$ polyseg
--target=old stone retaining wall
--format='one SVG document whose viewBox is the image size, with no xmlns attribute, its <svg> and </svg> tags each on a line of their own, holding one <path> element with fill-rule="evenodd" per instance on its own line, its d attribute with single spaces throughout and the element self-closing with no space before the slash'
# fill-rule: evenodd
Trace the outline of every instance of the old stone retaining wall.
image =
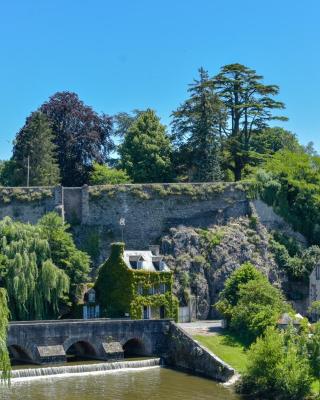
<svg viewBox="0 0 320 400">
<path fill-rule="evenodd" d="M 125 219 L 125 226 L 123 230 L 123 237 L 128 249 L 145 249 L 159 239 L 168 228 L 180 225 L 185 225 L 195 227 L 207 227 L 213 224 L 224 223 L 228 218 L 246 215 L 250 211 L 245 189 L 241 184 L 219 182 L 215 183 L 191 184 L 157 184 L 133 185 L 86 186 L 79 188 L 63 188 L 59 186 L 55 188 L 0 188 L 0 218 L 7 215 L 19 220 L 35 223 L 44 213 L 55 210 L 60 212 L 71 225 L 78 245 L 91 255 L 96 265 L 103 261 L 108 255 L 110 243 L 122 239 L 122 230 L 119 224 L 120 217 Z"/>
</svg>

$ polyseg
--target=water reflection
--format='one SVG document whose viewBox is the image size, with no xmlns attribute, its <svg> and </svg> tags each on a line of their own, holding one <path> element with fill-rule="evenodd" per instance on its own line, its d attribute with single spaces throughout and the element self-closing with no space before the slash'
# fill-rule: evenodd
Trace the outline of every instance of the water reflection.
<svg viewBox="0 0 320 400">
<path fill-rule="evenodd" d="M 164 368 L 153 368 L 144 370 L 132 371 L 117 371 L 109 372 L 105 374 L 48 378 L 37 380 L 32 380 L 20 382 L 14 382 L 10 388 L 1 388 L 1 400 L 99 400 L 183 400 L 235 400 L 239 398 L 230 390 L 212 381 L 198 377 Z"/>
</svg>

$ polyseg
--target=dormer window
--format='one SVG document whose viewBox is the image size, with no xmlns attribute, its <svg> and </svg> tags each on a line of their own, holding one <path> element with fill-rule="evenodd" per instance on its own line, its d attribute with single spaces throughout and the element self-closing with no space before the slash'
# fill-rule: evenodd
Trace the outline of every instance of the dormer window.
<svg viewBox="0 0 320 400">
<path fill-rule="evenodd" d="M 160 256 L 153 256 L 152 259 L 152 263 L 156 271 L 161 271 L 162 269 L 162 258 L 164 257 Z"/>
<path fill-rule="evenodd" d="M 130 267 L 135 270 L 140 269 L 142 269 L 143 261 L 144 261 L 143 257 L 138 255 L 139 256 L 130 256 L 129 259 Z"/>
</svg>

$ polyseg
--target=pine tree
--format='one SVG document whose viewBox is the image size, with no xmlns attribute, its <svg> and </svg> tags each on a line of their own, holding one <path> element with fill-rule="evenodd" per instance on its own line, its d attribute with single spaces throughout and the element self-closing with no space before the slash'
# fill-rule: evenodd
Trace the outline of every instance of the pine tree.
<svg viewBox="0 0 320 400">
<path fill-rule="evenodd" d="M 14 185 L 26 186 L 27 182 L 28 157 L 30 168 L 30 186 L 49 186 L 59 183 L 59 168 L 55 157 L 56 147 L 53 143 L 53 134 L 48 120 L 46 116 L 40 112 L 34 112 L 28 117 L 24 126 L 17 134 L 13 151 L 13 160 L 15 164 Z"/>
<path fill-rule="evenodd" d="M 153 110 L 149 109 L 144 112 L 141 112 L 132 124 L 125 135 L 124 142 L 119 148 L 119 152 L 121 156 L 121 166 L 135 182 L 164 182 L 170 180 L 171 172 L 171 153 L 172 149 L 170 140 L 166 133 L 165 126 L 161 124 L 159 119 Z"/>
<path fill-rule="evenodd" d="M 220 164 L 220 136 L 221 130 L 224 120 L 224 116 L 222 104 L 212 88 L 208 85 L 209 77 L 207 71 L 200 67 L 199 72 L 200 77 L 191 84 L 189 91 L 192 95 L 177 110 L 173 112 L 173 130 L 175 139 L 182 150 L 188 152 L 187 160 L 189 169 L 193 170 L 191 179 L 195 181 L 209 181 L 220 180 L 222 176 Z"/>
<path fill-rule="evenodd" d="M 263 77 L 257 74 L 256 71 L 240 64 L 230 64 L 222 67 L 220 73 L 213 78 L 209 80 L 208 84 L 219 96 L 225 107 L 228 116 L 226 125 L 223 130 L 224 135 L 226 162 L 227 166 L 234 174 L 235 180 L 240 180 L 242 177 L 242 173 L 246 165 L 250 164 L 252 148 L 252 142 L 255 134 L 268 127 L 269 120 L 287 120 L 287 118 L 273 115 L 273 109 L 284 109 L 284 103 L 275 100 L 271 98 L 279 93 L 279 87 L 275 85 L 264 85 L 262 82 Z"/>
</svg>

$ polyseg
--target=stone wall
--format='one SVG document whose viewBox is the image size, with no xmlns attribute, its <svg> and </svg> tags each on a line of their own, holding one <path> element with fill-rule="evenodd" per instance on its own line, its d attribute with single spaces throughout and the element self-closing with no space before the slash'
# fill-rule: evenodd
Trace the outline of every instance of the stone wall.
<svg viewBox="0 0 320 400">
<path fill-rule="evenodd" d="M 110 243 L 122 239 L 122 232 L 119 222 L 120 218 L 125 218 L 125 226 L 123 230 L 123 236 L 127 249 L 147 249 L 149 244 L 157 243 L 160 238 L 169 228 L 181 225 L 196 227 L 208 227 L 214 224 L 224 223 L 228 218 L 246 215 L 249 211 L 247 197 L 243 188 L 231 183 L 213 183 L 209 184 L 124 185 L 104 187 L 83 187 L 82 192 L 82 213 L 81 226 L 75 226 L 74 230 L 79 244 L 93 255 L 90 250 L 94 237 L 98 240 L 96 252 L 99 256 L 96 262 L 100 263 L 107 257 Z"/>
<path fill-rule="evenodd" d="M 53 363 L 65 361 L 67 352 L 70 347 L 79 344 L 85 344 L 83 356 L 87 355 L 94 359 L 111 360 L 122 357 L 128 343 L 134 341 L 139 343 L 141 355 L 162 357 L 166 365 L 177 368 L 181 368 L 222 382 L 229 380 L 234 374 L 234 370 L 221 360 L 202 346 L 174 323 L 169 320 L 118 320 L 96 319 L 94 320 L 70 320 L 48 321 L 13 322 L 9 324 L 9 328 L 7 344 L 11 353 L 15 352 L 18 359 L 22 354 L 25 361 L 37 363 Z"/>
<path fill-rule="evenodd" d="M 175 323 L 171 322 L 169 334 L 170 339 L 168 345 L 166 363 L 177 368 L 188 370 L 193 372 L 222 382 L 226 382 L 235 374 L 235 370 L 207 349 L 201 345 Z"/>
<path fill-rule="evenodd" d="M 58 211 L 62 204 L 61 187 L 43 187 L 39 188 L 35 187 L 25 188 L 0 188 L 0 220 L 6 216 L 25 222 L 35 223 L 45 214 L 50 211 L 57 210 Z"/>
<path fill-rule="evenodd" d="M 229 218 L 242 216 L 250 212 L 245 190 L 240 184 L 219 182 L 204 184 L 162 184 L 99 186 L 72 188 L 53 187 L 47 188 L 0 188 L 0 219 L 7 215 L 15 219 L 27 222 L 34 223 L 47 212 L 55 210 L 62 214 L 71 225 L 77 244 L 91 255 L 96 265 L 102 262 L 108 255 L 110 243 L 114 241 L 122 240 L 122 232 L 119 222 L 120 218 L 125 218 L 125 226 L 123 230 L 123 236 L 127 249 L 147 249 L 149 244 L 156 243 L 159 239 L 169 228 L 181 225 L 196 227 L 208 227 L 214 224 L 224 223 Z"/>
</svg>

